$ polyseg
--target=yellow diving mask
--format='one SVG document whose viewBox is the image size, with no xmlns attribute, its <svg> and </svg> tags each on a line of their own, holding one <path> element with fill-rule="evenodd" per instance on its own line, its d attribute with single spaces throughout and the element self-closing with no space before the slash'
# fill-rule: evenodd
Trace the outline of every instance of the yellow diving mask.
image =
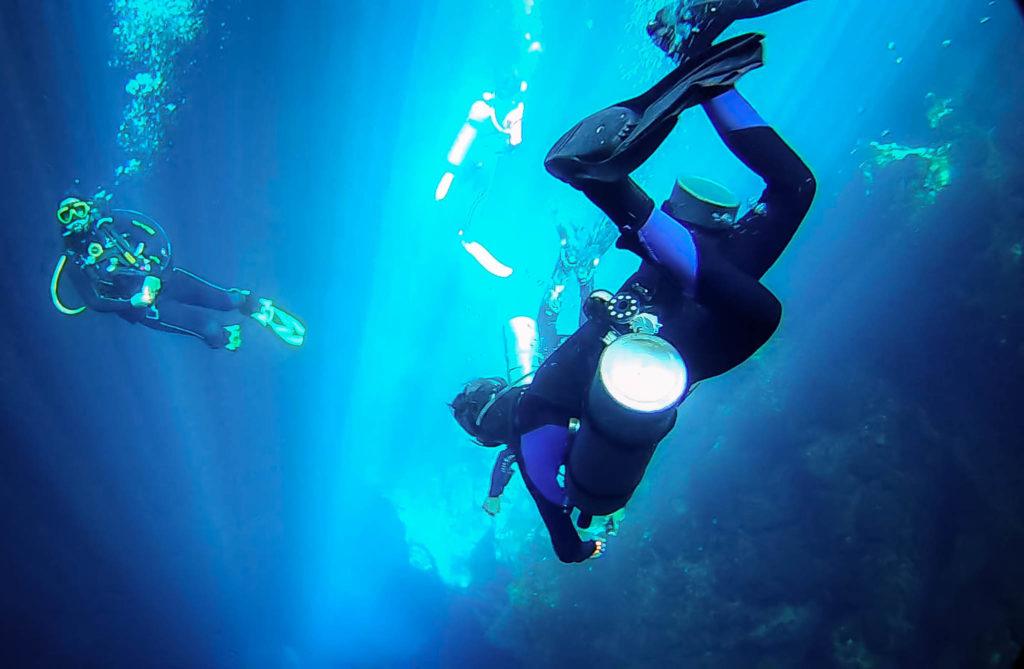
<svg viewBox="0 0 1024 669">
<path fill-rule="evenodd" d="M 76 198 L 73 197 L 64 199 L 60 204 L 56 213 L 57 220 L 63 225 L 75 231 L 83 229 L 89 220 L 92 212 L 92 206 L 89 202 Z"/>
</svg>

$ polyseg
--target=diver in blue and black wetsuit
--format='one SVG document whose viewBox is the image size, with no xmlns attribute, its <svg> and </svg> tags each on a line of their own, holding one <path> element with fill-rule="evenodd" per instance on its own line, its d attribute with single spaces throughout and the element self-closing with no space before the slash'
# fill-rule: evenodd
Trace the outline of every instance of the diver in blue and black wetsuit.
<svg viewBox="0 0 1024 669">
<path fill-rule="evenodd" d="M 579 508 L 581 528 L 589 517 L 621 510 L 639 483 L 658 443 L 673 428 L 677 407 L 696 383 L 723 373 L 746 360 L 771 337 L 780 322 L 782 305 L 759 281 L 783 252 L 810 208 L 816 185 L 809 168 L 733 87 L 739 77 L 761 64 L 761 36 L 745 35 L 700 50 L 684 49 L 679 67 L 646 93 L 585 118 L 558 142 L 545 160 L 549 172 L 581 191 L 620 228 L 619 246 L 637 254 L 644 262 L 615 294 L 596 292 L 587 304 L 591 319 L 544 361 L 530 384 L 511 388 L 498 379 L 482 379 L 467 385 L 451 404 L 457 421 L 484 446 L 507 444 L 550 534 L 556 554 L 563 562 L 579 562 L 602 554 L 601 542 L 581 541 L 569 513 Z M 681 179 L 660 209 L 628 175 L 659 147 L 685 107 L 701 104 L 728 148 L 767 183 L 757 206 L 737 221 L 738 201 L 714 183 Z M 716 36 L 729 24 L 724 19 L 758 15 L 770 2 L 721 2 L 714 14 Z M 509 456 L 505 452 L 495 467 L 506 468 Z"/>
<path fill-rule="evenodd" d="M 116 314 L 131 323 L 139 323 L 160 331 L 197 337 L 213 348 L 234 351 L 241 346 L 241 324 L 237 322 L 224 325 L 214 312 L 234 312 L 250 317 L 272 331 L 288 344 L 299 347 L 304 341 L 305 327 L 295 318 L 267 299 L 257 297 L 247 290 L 223 288 L 173 264 L 170 242 L 160 225 L 142 213 L 125 210 L 101 211 L 96 202 L 70 196 L 60 203 L 57 213 L 65 246 L 54 273 L 51 288 L 54 303 L 63 313 L 74 314 L 88 309 Z M 65 268 L 85 307 L 70 309 L 64 306 L 59 297 L 59 280 Z"/>
</svg>

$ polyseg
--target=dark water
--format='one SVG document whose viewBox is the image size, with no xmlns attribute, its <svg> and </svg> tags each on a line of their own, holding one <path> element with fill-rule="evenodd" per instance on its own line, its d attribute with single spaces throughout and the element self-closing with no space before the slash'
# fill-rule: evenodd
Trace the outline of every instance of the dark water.
<svg viewBox="0 0 1024 669">
<path fill-rule="evenodd" d="M 189 2 L 158 3 L 202 20 L 193 39 L 174 48 L 159 146 L 131 176 L 114 173 L 134 155 L 116 141 L 138 65 L 127 62 L 114 37 L 115 16 L 146 3 L 10 0 L 0 10 L 4 200 L 0 436 L 0 625 L 4 666 L 345 667 L 463 666 L 756 667 L 1010 667 L 1024 643 L 1024 413 L 1024 208 L 1023 19 L 1009 0 L 855 3 L 817 0 L 742 27 L 766 32 L 769 64 L 743 82 L 742 90 L 812 166 L 820 187 L 811 215 L 766 282 L 786 305 L 783 328 L 753 360 L 696 393 L 660 450 L 605 558 L 577 567 L 558 564 L 520 482 L 513 480 L 496 521 L 479 511 L 493 454 L 471 446 L 444 406 L 465 379 L 503 372 L 501 326 L 510 316 L 535 314 L 559 247 L 554 221 L 590 226 L 596 215 L 584 198 L 545 174 L 540 162 L 550 144 L 579 116 L 641 90 L 668 69 L 642 30 L 658 3 L 536 0 L 529 19 L 520 0 L 352 3 L 211 1 L 200 16 Z M 310 326 L 306 345 L 294 351 L 253 326 L 237 355 L 91 313 L 69 318 L 54 310 L 46 291 L 60 243 L 53 207 L 71 189 L 111 189 L 118 205 L 144 211 L 168 228 L 178 263 L 217 281 L 278 298 Z M 473 99 L 531 67 L 522 144 L 466 182 L 487 191 L 470 220 L 457 179 L 449 207 L 432 198 L 450 145 Z M 693 111 L 637 178 L 659 198 L 679 173 L 699 173 L 727 183 L 745 199 L 762 187 L 721 145 L 700 112 Z M 516 270 L 508 280 L 489 275 L 460 247 L 460 228 Z M 595 280 L 614 288 L 636 263 L 615 249 L 604 256 Z M 538 56 L 523 56 L 524 29 L 544 45 Z M 884 160 L 907 148 L 925 150 L 901 160 Z"/>
</svg>

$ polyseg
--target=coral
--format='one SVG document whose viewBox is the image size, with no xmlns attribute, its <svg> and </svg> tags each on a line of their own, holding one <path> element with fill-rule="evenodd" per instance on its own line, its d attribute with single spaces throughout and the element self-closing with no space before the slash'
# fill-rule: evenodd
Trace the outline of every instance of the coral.
<svg viewBox="0 0 1024 669">
<path fill-rule="evenodd" d="M 884 168 L 896 162 L 910 160 L 918 161 L 922 167 L 918 194 L 921 200 L 929 204 L 934 204 L 939 194 L 952 183 L 952 173 L 950 155 L 951 145 L 947 143 L 936 147 L 912 147 L 893 142 L 883 143 L 873 141 L 869 144 L 874 153 L 873 158 L 861 165 L 866 182 L 870 185 L 875 180 L 875 168 Z"/>
</svg>

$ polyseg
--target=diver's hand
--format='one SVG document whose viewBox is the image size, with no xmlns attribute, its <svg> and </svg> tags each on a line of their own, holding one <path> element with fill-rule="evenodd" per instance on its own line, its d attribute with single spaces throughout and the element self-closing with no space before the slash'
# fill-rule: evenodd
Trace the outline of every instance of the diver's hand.
<svg viewBox="0 0 1024 669">
<path fill-rule="evenodd" d="M 601 557 L 604 553 L 606 549 L 606 541 L 599 539 L 594 540 L 595 547 L 593 552 L 588 559 L 597 559 Z"/>
<path fill-rule="evenodd" d="M 487 497 L 482 505 L 482 509 L 490 516 L 496 516 L 500 511 L 500 497 Z"/>
</svg>

